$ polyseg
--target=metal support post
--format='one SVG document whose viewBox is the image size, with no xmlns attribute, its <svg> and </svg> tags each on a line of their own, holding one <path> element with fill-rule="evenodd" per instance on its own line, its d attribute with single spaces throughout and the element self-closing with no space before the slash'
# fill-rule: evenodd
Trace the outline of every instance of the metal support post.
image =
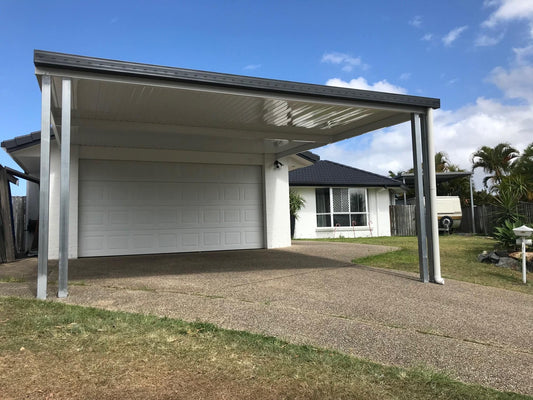
<svg viewBox="0 0 533 400">
<path fill-rule="evenodd" d="M 422 163 L 422 147 L 420 123 L 420 114 L 411 113 L 411 122 L 413 157 L 416 205 L 416 222 L 418 243 L 420 280 L 426 283 L 429 281 L 428 272 L 428 258 L 427 239 L 425 217 L 425 206 L 423 188 Z"/>
<path fill-rule="evenodd" d="M 50 126 L 51 104 L 51 77 L 48 75 L 43 75 L 41 84 L 42 98 L 41 121 L 40 165 L 40 185 L 39 208 L 39 224 L 38 261 L 37 294 L 37 299 L 46 299 L 47 293 L 47 280 L 49 225 L 49 203 L 50 181 Z"/>
<path fill-rule="evenodd" d="M 428 258 L 428 263 L 429 281 L 434 281 L 434 253 L 432 231 L 433 224 L 432 213 L 433 205 L 431 199 L 431 195 L 430 176 L 435 174 L 435 164 L 433 155 L 428 146 L 427 133 L 427 120 L 425 115 L 421 114 L 420 117 L 421 133 L 422 155 L 422 171 L 423 189 L 425 204 L 425 220 L 427 240 Z"/>
<path fill-rule="evenodd" d="M 68 293 L 68 250 L 69 228 L 70 180 L 70 147 L 71 113 L 71 79 L 62 79 L 62 97 L 61 140 L 60 193 L 60 211 L 59 242 L 59 262 L 58 297 L 61 298 L 67 297 Z"/>
<path fill-rule="evenodd" d="M 438 219 L 436 206 L 437 198 L 436 178 L 434 152 L 433 123 L 433 110 L 429 107 L 422 119 L 424 130 L 424 136 L 422 140 L 424 144 L 425 154 L 427 158 L 427 168 L 425 168 L 425 175 L 427 176 L 428 184 L 426 200 L 428 227 L 427 225 L 428 243 L 428 248 L 430 248 L 430 281 L 439 284 L 444 284 L 441 274 L 440 251 L 439 240 Z"/>
<path fill-rule="evenodd" d="M 473 177 L 471 174 L 470 179 L 470 200 L 471 208 L 472 228 L 472 234 L 475 234 L 476 232 L 475 221 L 475 211 L 474 207 L 473 190 Z"/>
</svg>

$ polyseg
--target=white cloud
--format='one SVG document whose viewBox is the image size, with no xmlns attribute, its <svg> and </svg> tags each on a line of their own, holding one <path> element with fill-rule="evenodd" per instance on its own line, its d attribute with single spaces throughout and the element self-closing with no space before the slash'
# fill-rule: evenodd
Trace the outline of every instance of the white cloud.
<svg viewBox="0 0 533 400">
<path fill-rule="evenodd" d="M 492 71 L 490 79 L 494 84 L 500 88 L 506 97 L 511 98 L 517 98 L 526 99 L 531 104 L 533 104 L 533 66 L 524 65 L 508 71 L 501 67 L 497 67 Z"/>
<path fill-rule="evenodd" d="M 434 110 L 435 151 L 445 151 L 449 155 L 452 162 L 467 170 L 471 168 L 470 156 L 482 145 L 494 146 L 502 142 L 508 142 L 521 151 L 533 141 L 530 128 L 533 124 L 533 109 L 532 105 L 522 106 L 509 106 L 495 100 L 480 98 L 475 103 L 456 110 Z M 405 123 L 400 125 L 336 143 L 315 150 L 323 159 L 327 159 L 384 175 L 388 175 L 389 170 L 396 172 L 409 169 L 413 166 L 412 156 L 410 123 Z M 475 180 L 477 189 L 481 189 L 481 174 Z"/>
<path fill-rule="evenodd" d="M 255 70 L 261 68 L 261 64 L 250 64 L 248 65 L 247 65 L 242 69 L 247 70 Z"/>
<path fill-rule="evenodd" d="M 359 67 L 365 70 L 368 66 L 361 61 L 363 60 L 359 57 L 354 57 L 344 53 L 333 52 L 331 53 L 325 53 L 322 57 L 321 62 L 325 63 L 329 63 L 337 65 L 342 65 L 342 70 L 346 72 L 351 72 L 354 67 Z"/>
<path fill-rule="evenodd" d="M 431 41 L 433 37 L 433 34 L 429 33 L 425 34 L 421 39 L 423 41 Z"/>
<path fill-rule="evenodd" d="M 447 34 L 442 38 L 442 40 L 445 46 L 451 46 L 453 42 L 457 40 L 460 36 L 468 27 L 467 25 L 459 27 L 453 29 Z"/>
<path fill-rule="evenodd" d="M 384 92 L 404 94 L 408 92 L 406 89 L 399 86 L 394 85 L 390 83 L 386 80 L 382 80 L 374 83 L 373 84 L 369 84 L 366 79 L 362 77 L 357 78 L 353 79 L 348 82 L 338 78 L 329 79 L 326 83 L 326 85 L 331 86 L 343 87 L 347 88 L 378 91 Z"/>
<path fill-rule="evenodd" d="M 407 72 L 406 73 L 402 73 L 399 78 L 401 80 L 409 80 L 411 78 L 412 74 Z"/>
<path fill-rule="evenodd" d="M 446 151 L 452 162 L 467 170 L 471 170 L 471 154 L 484 145 L 493 147 L 500 143 L 507 142 L 521 151 L 533 141 L 533 42 L 514 49 L 515 58 L 508 67 L 495 67 L 486 79 L 501 91 L 501 98 L 490 98 L 479 97 L 475 102 L 454 110 L 439 109 L 434 111 L 435 151 Z M 395 172 L 412 168 L 411 131 L 409 122 L 400 125 L 370 133 L 341 142 L 332 144 L 316 150 L 321 157 L 384 175 L 390 170 Z M 404 93 L 405 89 L 394 85 L 384 80 L 372 84 L 361 77 L 347 82 L 340 79 L 330 79 L 326 84 L 346 87 Z M 483 173 L 479 170 L 475 175 L 476 188 L 481 190 Z M 459 82 L 457 78 L 441 76 L 450 85 Z M 518 102 L 507 103 L 508 98 L 521 100 Z M 502 4 L 502 0 L 496 0 L 498 4 Z"/>
<path fill-rule="evenodd" d="M 522 48 L 513 48 L 513 52 L 515 53 L 516 59 L 516 63 L 519 65 L 525 65 L 533 63 L 533 44 L 530 45 Z"/>
<path fill-rule="evenodd" d="M 497 44 L 503 39 L 505 33 L 501 33 L 501 34 L 495 37 L 494 36 L 490 36 L 483 34 L 478 35 L 478 36 L 475 41 L 475 45 L 479 47 L 482 47 L 493 46 Z"/>
<path fill-rule="evenodd" d="M 409 24 L 410 25 L 418 28 L 419 27 L 422 25 L 422 17 L 418 15 L 416 16 L 415 16 L 408 22 Z"/>
<path fill-rule="evenodd" d="M 496 6 L 497 8 L 482 25 L 491 28 L 502 22 L 518 19 L 527 19 L 533 22 L 533 2 L 530 0 L 493 0 L 485 3 L 486 6 Z"/>
</svg>

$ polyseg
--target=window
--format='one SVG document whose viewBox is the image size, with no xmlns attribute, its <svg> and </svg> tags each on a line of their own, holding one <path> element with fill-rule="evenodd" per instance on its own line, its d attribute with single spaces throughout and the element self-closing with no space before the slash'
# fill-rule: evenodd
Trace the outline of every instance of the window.
<svg viewBox="0 0 533 400">
<path fill-rule="evenodd" d="M 360 188 L 316 188 L 316 205 L 317 227 L 337 227 L 368 226 L 367 199 L 366 201 L 367 194 L 366 189 Z"/>
</svg>

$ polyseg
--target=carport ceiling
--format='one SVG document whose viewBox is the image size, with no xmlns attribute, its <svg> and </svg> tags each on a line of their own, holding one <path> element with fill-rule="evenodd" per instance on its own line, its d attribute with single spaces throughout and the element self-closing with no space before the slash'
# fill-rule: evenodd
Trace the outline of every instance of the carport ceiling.
<svg viewBox="0 0 533 400">
<path fill-rule="evenodd" d="M 274 153 L 280 157 L 359 135 L 374 130 L 408 121 L 412 112 L 424 113 L 427 108 L 437 108 L 441 105 L 438 99 L 289 82 L 150 65 L 35 50 L 34 57 L 37 78 L 41 84 L 42 74 L 52 75 L 52 115 L 56 122 L 61 121 L 61 81 L 63 77 L 72 77 L 72 144 L 114 146 L 251 153 Z"/>
</svg>

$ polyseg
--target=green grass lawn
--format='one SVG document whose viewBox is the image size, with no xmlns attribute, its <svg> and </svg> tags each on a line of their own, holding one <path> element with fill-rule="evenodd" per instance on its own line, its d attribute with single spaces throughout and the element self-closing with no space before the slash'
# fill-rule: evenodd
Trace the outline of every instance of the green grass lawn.
<svg viewBox="0 0 533 400">
<path fill-rule="evenodd" d="M 404 369 L 379 365 L 335 352 L 307 346 L 292 345 L 271 337 L 220 329 L 210 324 L 190 323 L 159 317 L 108 311 L 43 301 L 8 298 L 0 298 L 0 394 L 5 399 L 182 399 L 352 399 L 525 399 L 529 397 L 511 393 L 504 393 L 480 386 L 464 384 L 423 368 Z"/>
<path fill-rule="evenodd" d="M 533 295 L 532 274 L 528 274 L 529 282 L 523 285 L 521 272 L 499 267 L 492 265 L 478 262 L 477 257 L 483 250 L 490 251 L 494 249 L 496 242 L 491 238 L 476 236 L 450 235 L 442 235 L 440 239 L 441 271 L 443 277 L 479 284 L 513 290 Z M 400 250 L 388 253 L 356 259 L 355 263 L 376 267 L 414 272 L 418 273 L 418 246 L 416 237 L 375 237 L 377 238 L 335 239 L 339 241 L 400 247 Z"/>
</svg>

